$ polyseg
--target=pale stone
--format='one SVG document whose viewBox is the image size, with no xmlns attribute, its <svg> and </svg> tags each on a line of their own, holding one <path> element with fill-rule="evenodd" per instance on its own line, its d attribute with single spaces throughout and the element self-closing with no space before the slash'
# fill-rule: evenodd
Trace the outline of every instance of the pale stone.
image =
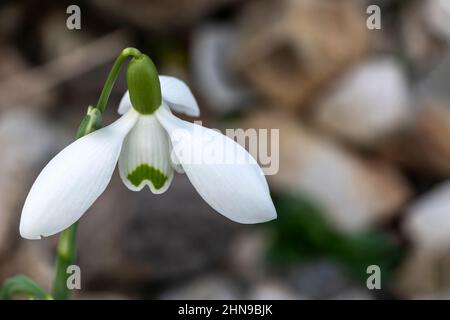
<svg viewBox="0 0 450 320">
<path fill-rule="evenodd" d="M 446 181 L 436 187 L 413 202 L 407 211 L 403 224 L 404 229 L 415 246 L 432 250 L 438 250 L 450 249 L 450 182 Z"/>
<path fill-rule="evenodd" d="M 296 110 L 315 94 L 327 83 L 340 72 L 350 65 L 354 63 L 369 50 L 371 45 L 370 40 L 372 36 L 366 26 L 365 10 L 358 2 L 345 0 L 336 1 L 320 0 L 265 0 L 250 3 L 241 18 L 241 28 L 234 56 L 234 64 L 237 71 L 244 76 L 255 90 L 261 95 L 272 100 L 274 107 L 290 110 Z"/>
<path fill-rule="evenodd" d="M 433 33 L 449 41 L 450 41 L 450 2 L 447 0 L 425 0 L 422 4 L 424 7 L 423 11 L 425 15 L 425 20 Z"/>
<path fill-rule="evenodd" d="M 397 214 L 409 195 L 409 188 L 404 180 L 396 170 L 389 165 L 375 161 L 364 160 L 288 118 L 275 113 L 263 113 L 250 119 L 245 123 L 246 127 L 259 128 L 278 128 L 280 132 L 280 169 L 278 173 L 267 177 L 274 190 L 282 192 L 295 192 L 307 196 L 323 209 L 329 221 L 339 228 L 350 231 L 360 231 L 373 225 L 387 220 Z"/>
<path fill-rule="evenodd" d="M 391 141 L 391 145 L 387 149 L 388 153 L 394 160 L 414 169 L 425 170 L 441 177 L 450 177 L 450 140 L 447 138 L 450 134 L 450 94 L 448 88 L 448 79 L 450 79 L 450 51 L 445 56 L 441 57 L 425 75 L 419 79 L 413 90 L 415 94 L 414 100 L 416 104 L 414 111 L 414 116 L 415 120 L 413 126 L 402 135 L 397 137 Z"/>
<path fill-rule="evenodd" d="M 252 300 L 305 300 L 306 298 L 298 294 L 293 290 L 285 285 L 284 283 L 273 280 L 266 280 L 266 281 L 259 283 L 252 287 L 246 298 Z"/>
<path fill-rule="evenodd" d="M 221 114 L 238 110 L 245 107 L 245 102 L 250 98 L 250 92 L 238 81 L 231 65 L 231 50 L 235 41 L 237 31 L 235 27 L 230 24 L 207 24 L 202 26 L 194 32 L 192 40 L 191 51 L 191 56 L 193 72 L 193 79 L 198 90 L 200 97 L 204 99 L 205 105 L 214 111 Z"/>
<path fill-rule="evenodd" d="M 392 283 L 392 289 L 398 296 L 402 298 L 423 299 L 429 297 L 442 297 L 447 295 L 450 291 L 450 277 L 447 271 L 450 266 L 450 255 L 448 250 L 440 253 L 422 248 L 415 248 L 403 259 L 402 265 L 397 270 Z"/>
<path fill-rule="evenodd" d="M 326 93 L 316 106 L 315 121 L 322 129 L 357 144 L 368 145 L 376 143 L 405 128 L 412 122 L 412 110 L 407 82 L 402 70 L 396 62 L 387 58 L 379 58 L 356 67 L 345 75 L 338 79 L 330 91 Z"/>
<path fill-rule="evenodd" d="M 240 277 L 249 281 L 257 281 L 264 278 L 267 272 L 265 264 L 266 255 L 270 239 L 267 234 L 260 230 L 245 230 L 234 238 L 229 249 L 227 261 L 231 270 Z"/>
</svg>

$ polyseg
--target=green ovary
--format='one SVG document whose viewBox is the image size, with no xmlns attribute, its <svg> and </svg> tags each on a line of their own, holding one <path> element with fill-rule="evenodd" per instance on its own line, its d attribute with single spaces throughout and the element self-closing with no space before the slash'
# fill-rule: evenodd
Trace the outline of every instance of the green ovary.
<svg viewBox="0 0 450 320">
<path fill-rule="evenodd" d="M 164 173 L 154 167 L 144 163 L 135 168 L 130 174 L 128 174 L 127 178 L 134 186 L 138 187 L 143 181 L 147 180 L 151 181 L 153 185 L 156 189 L 160 189 L 164 185 L 168 178 Z"/>
</svg>

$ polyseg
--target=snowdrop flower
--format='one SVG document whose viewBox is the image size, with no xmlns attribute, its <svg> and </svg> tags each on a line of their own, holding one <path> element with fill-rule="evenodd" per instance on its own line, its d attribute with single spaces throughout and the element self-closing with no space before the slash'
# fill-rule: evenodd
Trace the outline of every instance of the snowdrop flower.
<svg viewBox="0 0 450 320">
<path fill-rule="evenodd" d="M 64 230 L 76 222 L 105 190 L 112 176 L 117 162 L 121 179 L 129 190 L 140 191 L 146 186 L 155 194 L 163 193 L 169 188 L 175 171 L 186 174 L 193 186 L 204 200 L 216 211 L 234 221 L 242 223 L 258 223 L 276 219 L 276 212 L 271 199 L 267 183 L 259 166 L 249 153 L 231 139 L 213 130 L 179 119 L 170 110 L 197 117 L 200 113 L 195 99 L 185 83 L 173 77 L 159 76 L 151 60 L 144 54 L 142 58 L 131 60 L 127 70 L 127 81 L 129 90 L 124 96 L 119 106 L 119 113 L 123 115 L 112 124 L 76 140 L 53 158 L 40 173 L 33 185 L 24 204 L 20 225 L 21 236 L 28 239 L 39 239 L 43 236 L 49 236 Z"/>
</svg>

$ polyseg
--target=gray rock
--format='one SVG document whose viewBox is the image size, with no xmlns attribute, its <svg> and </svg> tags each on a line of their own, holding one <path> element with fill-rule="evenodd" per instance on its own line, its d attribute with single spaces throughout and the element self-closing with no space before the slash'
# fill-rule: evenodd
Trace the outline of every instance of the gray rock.
<svg viewBox="0 0 450 320">
<path fill-rule="evenodd" d="M 322 208 L 329 222 L 337 228 L 348 232 L 361 231 L 388 220 L 397 214 L 409 196 L 409 186 L 399 173 L 389 164 L 374 160 L 364 159 L 335 143 L 329 139 L 284 116 L 273 112 L 257 114 L 245 122 L 245 127 L 258 128 L 276 128 L 280 130 L 279 155 L 279 172 L 274 175 L 266 176 L 274 191 L 295 193 L 305 196 Z"/>
<path fill-rule="evenodd" d="M 246 297 L 247 299 L 254 300 L 304 300 L 305 298 L 297 293 L 293 290 L 284 284 L 275 280 L 267 280 L 257 284 L 252 287 Z"/>
<path fill-rule="evenodd" d="M 402 222 L 403 228 L 415 246 L 430 251 L 441 251 L 450 249 L 450 182 L 446 181 L 414 201 L 407 210 L 405 218 Z"/>
<path fill-rule="evenodd" d="M 387 58 L 379 58 L 356 67 L 337 80 L 335 84 L 330 91 L 325 93 L 316 106 L 315 119 L 318 126 L 324 130 L 354 143 L 366 146 L 376 144 L 398 132 L 402 131 L 412 123 L 414 111 L 411 104 L 409 90 L 405 75 L 398 64 L 394 60 Z"/>
<path fill-rule="evenodd" d="M 427 23 L 431 31 L 436 35 L 450 42 L 450 3 L 445 0 L 424 0 L 422 6 L 423 4 L 423 12 Z"/>
<path fill-rule="evenodd" d="M 298 291 L 301 295 L 311 299 L 329 299 L 336 296 L 348 289 L 353 287 L 354 285 L 350 277 L 341 265 L 327 260 L 320 260 L 303 264 L 293 268 L 288 274 L 287 279 L 288 283 Z"/>
<path fill-rule="evenodd" d="M 194 80 L 200 94 L 204 99 L 208 107 L 220 114 L 237 110 L 244 107 L 244 103 L 249 99 L 250 92 L 239 83 L 233 73 L 231 63 L 231 54 L 236 36 L 236 28 L 229 24 L 207 24 L 201 26 L 193 35 L 191 51 Z"/>
<path fill-rule="evenodd" d="M 226 259 L 230 269 L 237 276 L 250 282 L 254 282 L 263 279 L 267 275 L 267 271 L 265 265 L 266 252 L 268 245 L 268 236 L 261 230 L 251 230 L 251 227 L 247 228 L 245 226 L 240 234 L 233 239 Z"/>
<path fill-rule="evenodd" d="M 420 248 L 414 248 L 405 258 L 402 264 L 396 273 L 396 276 L 393 282 L 393 289 L 396 294 L 403 298 L 409 298 L 413 299 L 418 298 L 433 297 L 431 296 L 442 297 L 447 295 L 450 290 L 450 278 L 447 271 L 450 266 L 450 256 L 448 250 L 445 252 L 438 252 Z"/>
<path fill-rule="evenodd" d="M 365 11 L 357 1 L 299 0 L 265 0 L 252 2 L 243 11 L 238 41 L 233 59 L 234 68 L 245 78 L 258 94 L 270 100 L 272 106 L 292 111 L 297 110 L 302 106 L 341 71 L 354 63 L 369 50 L 372 35 L 366 27 L 365 20 Z"/>
<path fill-rule="evenodd" d="M 331 298 L 333 300 L 373 300 L 374 298 L 368 289 L 364 289 L 355 287 L 356 288 L 351 288 L 347 289 L 342 292 Z"/>
</svg>

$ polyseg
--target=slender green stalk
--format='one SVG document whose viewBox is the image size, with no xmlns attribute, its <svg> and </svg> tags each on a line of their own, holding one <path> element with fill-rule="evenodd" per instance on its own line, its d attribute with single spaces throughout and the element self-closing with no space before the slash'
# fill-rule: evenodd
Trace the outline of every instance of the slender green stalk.
<svg viewBox="0 0 450 320">
<path fill-rule="evenodd" d="M 121 53 L 116 60 L 109 74 L 96 106 L 100 113 L 104 112 L 105 108 L 114 84 L 120 70 L 121 66 L 126 58 L 130 56 L 137 57 L 141 56 L 141 52 L 134 48 L 125 48 Z"/>
<path fill-rule="evenodd" d="M 56 271 L 53 286 L 53 299 L 65 299 L 69 298 L 70 293 L 67 284 L 67 269 L 70 265 L 74 263 L 76 256 L 76 235 L 78 223 L 74 223 L 74 224 L 60 234 L 57 250 Z"/>
<path fill-rule="evenodd" d="M 56 269 L 53 285 L 53 299 L 69 299 L 70 292 L 67 286 L 67 277 L 68 279 L 67 268 L 74 263 L 76 258 L 76 239 L 78 222 L 74 224 L 62 232 L 61 232 L 57 248 Z M 127 57 L 137 57 L 141 56 L 140 51 L 134 48 L 126 48 L 121 53 L 116 60 L 109 74 L 97 103 L 96 108 L 89 107 L 85 118 L 80 125 L 76 135 L 77 139 L 94 131 L 101 127 L 101 116 L 105 109 L 108 100 L 122 65 Z"/>
</svg>

